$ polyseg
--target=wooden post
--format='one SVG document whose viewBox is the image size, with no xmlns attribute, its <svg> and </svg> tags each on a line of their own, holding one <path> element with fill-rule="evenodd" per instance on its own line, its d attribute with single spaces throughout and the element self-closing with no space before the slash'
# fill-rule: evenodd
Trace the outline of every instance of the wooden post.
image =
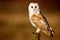
<svg viewBox="0 0 60 40">
<path fill-rule="evenodd" d="M 38 34 L 38 40 L 40 40 L 40 34 Z"/>
<path fill-rule="evenodd" d="M 32 40 L 40 40 L 40 34 L 33 34 L 32 32 Z"/>
</svg>

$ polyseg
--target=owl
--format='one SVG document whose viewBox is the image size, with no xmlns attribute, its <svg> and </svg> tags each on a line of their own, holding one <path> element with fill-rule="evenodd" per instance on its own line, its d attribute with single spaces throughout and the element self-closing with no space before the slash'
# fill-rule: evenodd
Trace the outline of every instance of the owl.
<svg viewBox="0 0 60 40">
<path fill-rule="evenodd" d="M 41 32 L 40 31 L 44 33 L 49 36 L 53 37 L 53 34 L 54 32 L 50 26 L 46 18 L 43 16 L 39 7 L 39 4 L 37 3 L 30 3 L 28 7 L 29 15 L 29 19 L 31 23 L 33 26 L 34 27 L 36 28 L 35 34 L 36 32 L 37 34 Z"/>
</svg>

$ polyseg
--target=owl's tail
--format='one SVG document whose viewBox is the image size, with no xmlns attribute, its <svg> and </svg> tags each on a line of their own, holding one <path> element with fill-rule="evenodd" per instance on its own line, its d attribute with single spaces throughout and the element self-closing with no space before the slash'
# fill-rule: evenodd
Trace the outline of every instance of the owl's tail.
<svg viewBox="0 0 60 40">
<path fill-rule="evenodd" d="M 55 34 L 54 30 L 50 30 L 50 36 L 53 37 L 54 32 Z"/>
<path fill-rule="evenodd" d="M 55 33 L 53 29 L 52 31 L 52 28 L 49 28 L 48 32 L 49 36 L 53 37 L 54 32 Z"/>
<path fill-rule="evenodd" d="M 53 37 L 53 35 L 54 31 L 52 29 L 50 32 L 50 36 Z"/>
</svg>

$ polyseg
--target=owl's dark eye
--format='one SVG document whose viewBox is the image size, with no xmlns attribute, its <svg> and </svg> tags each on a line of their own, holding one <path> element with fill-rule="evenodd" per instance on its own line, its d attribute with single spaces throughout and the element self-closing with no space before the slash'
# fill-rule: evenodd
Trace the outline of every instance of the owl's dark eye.
<svg viewBox="0 0 60 40">
<path fill-rule="evenodd" d="M 37 8 L 37 6 L 34 7 Z"/>
<path fill-rule="evenodd" d="M 30 7 L 33 8 L 33 6 Z"/>
</svg>

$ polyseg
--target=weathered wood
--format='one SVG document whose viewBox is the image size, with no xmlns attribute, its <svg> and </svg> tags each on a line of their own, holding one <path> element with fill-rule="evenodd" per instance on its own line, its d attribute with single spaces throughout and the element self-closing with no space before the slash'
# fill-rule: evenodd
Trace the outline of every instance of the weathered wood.
<svg viewBox="0 0 60 40">
<path fill-rule="evenodd" d="M 32 40 L 40 40 L 40 34 L 33 34 L 32 32 Z"/>
<path fill-rule="evenodd" d="M 38 34 L 38 40 L 40 40 L 40 34 Z"/>
</svg>

